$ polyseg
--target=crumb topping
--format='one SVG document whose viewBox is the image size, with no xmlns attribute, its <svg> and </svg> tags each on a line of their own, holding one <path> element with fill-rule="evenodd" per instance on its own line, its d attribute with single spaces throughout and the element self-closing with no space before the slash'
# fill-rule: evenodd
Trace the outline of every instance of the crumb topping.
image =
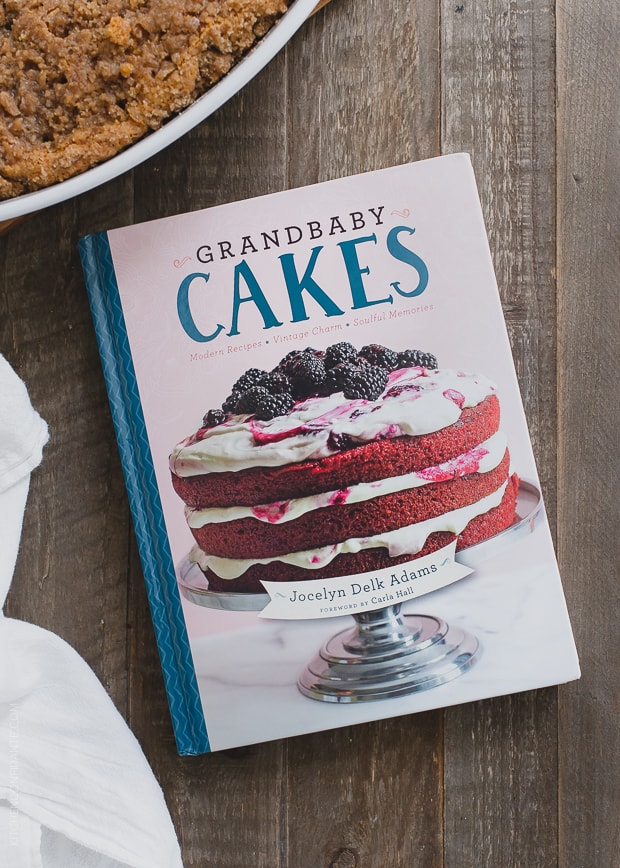
<svg viewBox="0 0 620 868">
<path fill-rule="evenodd" d="M 260 39 L 286 10 L 291 0 L 109 0 L 6 0 L 0 6 L 0 199 L 39 189 L 79 173 L 112 156 L 162 124 L 212 86 Z"/>
</svg>

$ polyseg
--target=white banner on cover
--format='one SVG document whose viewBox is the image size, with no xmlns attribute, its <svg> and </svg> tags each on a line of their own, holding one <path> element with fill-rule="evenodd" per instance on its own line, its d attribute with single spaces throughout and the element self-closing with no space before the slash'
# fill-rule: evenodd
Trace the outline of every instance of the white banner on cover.
<svg viewBox="0 0 620 868">
<path fill-rule="evenodd" d="M 271 598 L 259 616 L 263 618 L 292 620 L 334 617 L 374 610 L 405 602 L 450 584 L 470 574 L 474 570 L 455 561 L 456 540 L 449 545 L 424 557 L 392 567 L 357 575 L 297 582 L 261 582 Z"/>
</svg>

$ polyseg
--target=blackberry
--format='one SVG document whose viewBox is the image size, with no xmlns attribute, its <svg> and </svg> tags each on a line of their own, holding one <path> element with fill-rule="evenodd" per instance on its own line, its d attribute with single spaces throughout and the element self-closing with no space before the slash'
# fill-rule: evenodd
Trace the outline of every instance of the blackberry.
<svg viewBox="0 0 620 868">
<path fill-rule="evenodd" d="M 309 351 L 304 351 L 288 365 L 286 373 L 291 383 L 293 396 L 297 399 L 301 399 L 322 393 L 326 378 L 325 364 L 322 358 Z"/>
<path fill-rule="evenodd" d="M 433 354 L 424 352 L 417 350 L 408 349 L 398 353 L 398 365 L 400 368 L 413 367 L 423 367 L 429 369 L 438 369 L 438 362 L 436 358 Z"/>
<path fill-rule="evenodd" d="M 281 359 L 277 366 L 273 369 L 272 373 L 282 373 L 286 374 L 292 365 L 297 361 L 304 351 L 298 350 L 293 350 Z"/>
<path fill-rule="evenodd" d="M 323 360 L 325 355 L 324 351 L 316 349 L 312 347 L 307 347 L 302 350 L 293 350 L 283 357 L 273 371 L 286 374 L 302 359 L 313 358 Z"/>
<path fill-rule="evenodd" d="M 331 368 L 326 373 L 325 389 L 328 394 L 332 394 L 343 390 L 346 382 L 354 376 L 358 366 L 353 362 L 348 361 L 339 363 Z"/>
<path fill-rule="evenodd" d="M 253 386 L 248 389 L 239 395 L 235 408 L 235 412 L 241 414 L 254 414 L 262 402 L 272 397 L 266 389 L 260 386 Z"/>
<path fill-rule="evenodd" d="M 275 396 L 261 386 L 253 386 L 239 396 L 236 407 L 236 413 L 250 414 L 263 421 L 269 420 L 279 415 L 283 415 L 291 409 L 294 403 L 294 399 L 290 393 L 283 393 Z"/>
<path fill-rule="evenodd" d="M 241 394 L 240 392 L 233 391 L 225 400 L 222 404 L 222 410 L 226 413 L 232 413 L 236 412 L 236 406 L 238 401 Z"/>
<path fill-rule="evenodd" d="M 363 347 L 359 352 L 359 356 L 367 361 L 372 365 L 383 368 L 388 371 L 394 370 L 398 365 L 398 354 L 392 350 L 379 344 L 371 344 Z"/>
<path fill-rule="evenodd" d="M 203 418 L 203 428 L 213 428 L 225 421 L 227 414 L 222 409 L 216 408 L 218 409 L 210 409 Z"/>
<path fill-rule="evenodd" d="M 311 354 L 320 359 L 324 359 L 325 351 L 316 349 L 312 347 L 306 347 L 303 352 L 305 354 Z"/>
<path fill-rule="evenodd" d="M 257 385 L 264 387 L 273 395 L 277 395 L 292 392 L 292 385 L 287 375 L 276 371 L 272 371 L 259 379 Z"/>
<path fill-rule="evenodd" d="M 255 411 L 255 418 L 262 421 L 267 421 L 277 416 L 285 415 L 292 407 L 294 403 L 293 397 L 288 392 L 275 395 L 269 394 L 265 397 L 261 399 L 259 405 Z"/>
<path fill-rule="evenodd" d="M 344 451 L 349 449 L 355 446 L 355 441 L 347 433 L 338 433 L 331 431 L 328 437 L 328 444 L 333 450 Z"/>
<path fill-rule="evenodd" d="M 351 343 L 345 342 L 339 342 L 328 347 L 325 352 L 325 356 L 324 360 L 326 368 L 331 368 L 340 363 L 355 360 L 357 356 L 357 350 Z"/>
<path fill-rule="evenodd" d="M 241 376 L 233 385 L 232 390 L 233 392 L 242 393 L 246 391 L 251 387 L 257 384 L 259 381 L 267 372 L 263 370 L 255 368 L 250 368 L 244 372 Z"/>
<path fill-rule="evenodd" d="M 327 384 L 334 391 L 342 391 L 347 399 L 359 399 L 374 400 L 380 396 L 388 382 L 388 373 L 384 368 L 364 362 L 357 365 L 347 362 L 336 366 L 328 372 Z"/>
</svg>

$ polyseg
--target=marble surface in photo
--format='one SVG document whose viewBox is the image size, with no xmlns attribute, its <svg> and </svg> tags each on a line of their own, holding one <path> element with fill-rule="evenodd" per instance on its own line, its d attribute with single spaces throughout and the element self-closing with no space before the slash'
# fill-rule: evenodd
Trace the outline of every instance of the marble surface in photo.
<svg viewBox="0 0 620 868">
<path fill-rule="evenodd" d="M 533 532 L 511 539 L 508 546 L 478 551 L 467 558 L 474 572 L 457 583 L 403 604 L 402 614 L 430 614 L 474 634 L 481 645 L 475 664 L 450 683 L 406 696 L 352 704 L 325 702 L 305 697 L 297 688 L 297 678 L 307 663 L 330 636 L 355 625 L 351 616 L 305 621 L 279 621 L 262 619 L 255 613 L 232 613 L 210 610 L 185 601 L 195 664 L 211 747 L 216 750 L 416 712 L 565 682 L 579 676 L 578 661 L 546 521 L 541 515 Z"/>
</svg>

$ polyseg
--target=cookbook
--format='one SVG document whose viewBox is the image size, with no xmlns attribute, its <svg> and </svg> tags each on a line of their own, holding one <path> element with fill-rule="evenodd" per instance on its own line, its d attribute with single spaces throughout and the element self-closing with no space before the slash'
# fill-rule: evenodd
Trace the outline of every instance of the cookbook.
<svg viewBox="0 0 620 868">
<path fill-rule="evenodd" d="M 579 666 L 521 400 L 471 162 L 467 154 L 452 154 L 89 235 L 80 240 L 80 251 L 179 753 L 198 754 L 562 683 L 579 677 Z"/>
</svg>

